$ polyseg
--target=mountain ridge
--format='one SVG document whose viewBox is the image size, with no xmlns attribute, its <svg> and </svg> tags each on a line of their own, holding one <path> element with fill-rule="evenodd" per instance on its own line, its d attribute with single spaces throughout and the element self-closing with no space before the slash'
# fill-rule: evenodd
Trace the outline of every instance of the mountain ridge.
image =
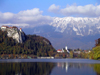
<svg viewBox="0 0 100 75">
<path fill-rule="evenodd" d="M 76 35 L 81 35 L 81 36 L 94 34 L 93 31 L 96 30 L 98 30 L 94 33 L 100 33 L 100 25 L 99 27 L 100 21 L 100 17 L 96 18 L 83 18 L 79 17 L 77 18 L 71 17 L 67 17 L 61 18 L 55 17 L 57 18 L 54 18 L 53 22 L 49 24 L 52 26 L 58 28 L 56 30 L 62 33 L 67 29 L 69 28 L 73 28 L 72 29 L 75 33 L 76 31 Z M 86 31 L 87 29 L 88 33 L 86 35 Z"/>
<path fill-rule="evenodd" d="M 33 28 L 32 31 L 33 34 L 37 34 L 42 36 L 48 38 L 56 49 L 60 49 L 66 46 L 67 44 L 68 48 L 73 48 L 73 49 L 77 48 L 86 49 L 92 49 L 93 46 L 94 48 L 95 40 L 98 39 L 100 36 L 100 17 L 96 18 L 86 18 L 88 17 L 84 18 L 78 17 L 79 18 L 75 17 L 77 18 L 73 17 L 67 17 L 61 18 L 55 17 L 53 21 L 53 22 L 48 25 L 38 26 Z M 46 29 L 47 27 L 47 31 Z M 34 31 L 35 29 L 35 33 Z M 51 29 L 48 29 L 49 28 Z M 37 32 L 39 33 L 36 33 Z"/>
</svg>

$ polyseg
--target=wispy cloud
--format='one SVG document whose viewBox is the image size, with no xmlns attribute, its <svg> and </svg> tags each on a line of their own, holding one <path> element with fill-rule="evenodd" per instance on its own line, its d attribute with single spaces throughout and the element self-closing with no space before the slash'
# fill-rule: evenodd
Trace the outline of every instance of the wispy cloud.
<svg viewBox="0 0 100 75">
<path fill-rule="evenodd" d="M 4 25 L 2 24 L 7 25 L 23 26 L 28 26 L 33 27 L 39 25 L 47 24 L 51 22 L 52 21 L 52 17 L 48 16 L 44 16 L 42 15 L 43 11 L 40 11 L 39 8 L 35 8 L 30 10 L 20 11 L 19 13 L 15 14 L 8 12 L 4 13 L 0 12 L 0 25 Z"/>
<path fill-rule="evenodd" d="M 48 11 L 51 12 L 58 13 L 59 9 L 60 6 L 55 6 L 57 5 L 53 4 L 49 7 Z"/>
<path fill-rule="evenodd" d="M 78 16 L 91 17 L 96 17 L 100 16 L 100 5 L 94 5 L 91 4 L 83 6 L 71 5 L 67 5 L 66 8 L 59 9 L 59 11 L 57 10 L 53 11 L 55 10 L 51 11 L 50 12 L 56 13 L 54 12 L 58 12 L 58 14 L 66 16 Z M 52 5 L 49 7 L 50 8 Z M 55 7 L 57 7 L 56 5 Z"/>
</svg>

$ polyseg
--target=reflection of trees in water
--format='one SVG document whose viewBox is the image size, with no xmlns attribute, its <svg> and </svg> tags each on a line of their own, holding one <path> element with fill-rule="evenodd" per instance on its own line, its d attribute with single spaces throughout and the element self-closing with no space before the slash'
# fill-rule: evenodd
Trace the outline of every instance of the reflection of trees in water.
<svg viewBox="0 0 100 75">
<path fill-rule="evenodd" d="M 90 66 L 90 64 L 80 63 L 66 63 L 68 62 L 64 63 L 59 62 L 58 64 L 57 62 L 57 66 L 60 67 L 68 69 L 69 68 L 75 68 L 79 69 L 85 67 Z"/>
<path fill-rule="evenodd" d="M 67 63 L 59 62 L 57 63 L 57 67 L 63 67 L 61 68 L 66 70 L 67 73 L 68 69 L 72 68 L 77 69 L 79 70 L 87 67 L 87 68 L 90 67 L 94 69 L 94 71 L 98 74 L 96 75 L 100 75 L 100 64 L 94 64 L 82 63 L 69 63 L 65 62 Z"/>
<path fill-rule="evenodd" d="M 68 69 L 72 68 L 79 69 L 86 67 L 89 67 L 90 65 L 91 64 L 83 63 L 69 63 L 65 62 L 67 63 L 58 62 L 57 65 L 59 67 L 61 67 L 65 69 L 67 73 Z"/>
<path fill-rule="evenodd" d="M 100 64 L 94 64 L 94 67 L 93 65 L 95 72 L 96 70 L 97 75 L 100 75 Z"/>
<path fill-rule="evenodd" d="M 0 75 L 49 75 L 54 66 L 54 63 L 38 62 L 37 63 L 35 62 L 32 63 L 32 62 L 28 63 L 0 63 Z"/>
<path fill-rule="evenodd" d="M 85 68 L 88 67 L 93 66 L 93 64 L 89 65 L 91 64 L 83 63 L 66 63 L 68 62 L 64 63 L 60 62 L 56 64 L 58 65 L 56 66 L 64 68 L 66 71 L 67 73 L 68 69 L 73 68 L 77 69 L 81 69 L 85 67 Z"/>
<path fill-rule="evenodd" d="M 70 63 L 69 66 L 69 68 L 73 68 L 80 69 L 86 67 L 88 67 L 90 65 L 86 63 Z"/>
</svg>

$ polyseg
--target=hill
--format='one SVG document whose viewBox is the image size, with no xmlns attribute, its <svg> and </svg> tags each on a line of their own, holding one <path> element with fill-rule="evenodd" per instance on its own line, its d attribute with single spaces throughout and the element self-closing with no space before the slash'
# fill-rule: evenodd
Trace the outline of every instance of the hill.
<svg viewBox="0 0 100 75">
<path fill-rule="evenodd" d="M 17 41 L 16 40 L 16 39 L 11 38 L 13 37 L 8 37 L 7 35 L 7 31 L 4 31 L 0 30 L 0 55 L 5 54 L 19 54 L 17 55 L 24 54 L 28 55 L 43 56 L 52 56 L 53 52 L 55 52 L 55 50 L 52 46 L 49 40 L 43 37 L 35 35 L 27 35 L 23 36 L 25 37 L 25 39 L 23 43 L 21 43 Z"/>
</svg>

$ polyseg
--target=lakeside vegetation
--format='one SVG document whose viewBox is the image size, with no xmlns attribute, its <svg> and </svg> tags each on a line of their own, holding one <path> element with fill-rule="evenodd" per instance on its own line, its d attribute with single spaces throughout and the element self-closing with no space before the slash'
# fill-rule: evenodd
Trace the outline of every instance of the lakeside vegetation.
<svg viewBox="0 0 100 75">
<path fill-rule="evenodd" d="M 100 38 L 94 41 L 96 42 L 96 43 L 94 48 L 93 48 L 89 54 L 89 58 L 91 59 L 100 60 Z"/>
</svg>

